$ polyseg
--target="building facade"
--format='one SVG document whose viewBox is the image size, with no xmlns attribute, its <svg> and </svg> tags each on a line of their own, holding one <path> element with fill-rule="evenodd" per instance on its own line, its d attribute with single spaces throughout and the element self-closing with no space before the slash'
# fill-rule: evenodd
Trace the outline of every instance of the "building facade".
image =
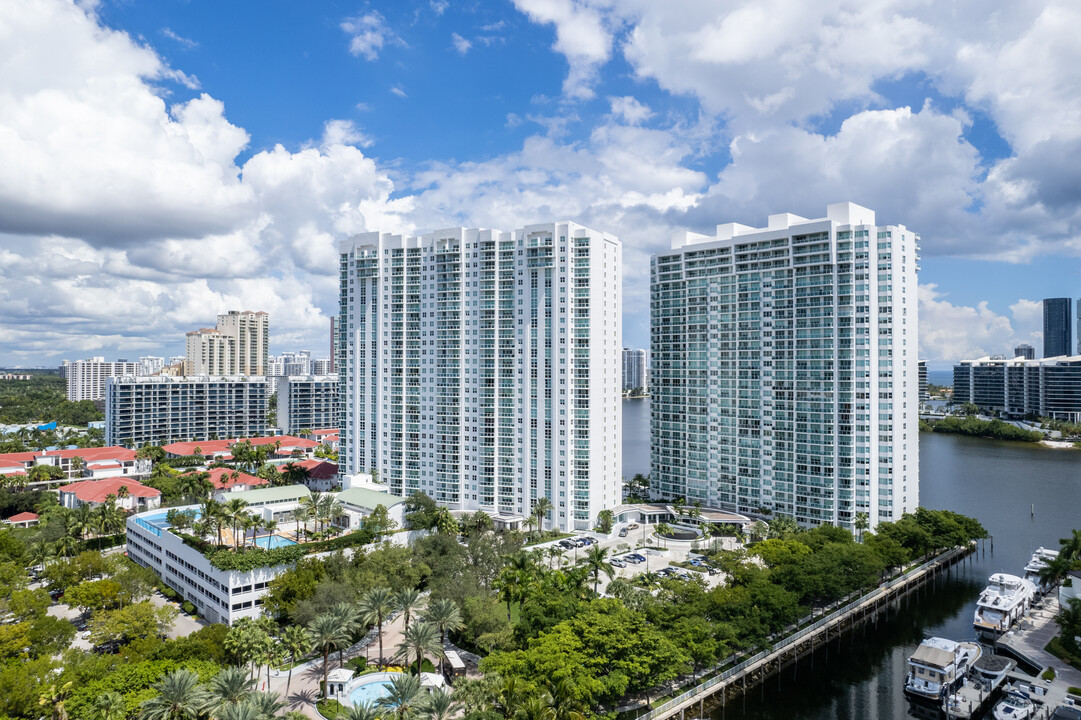
<svg viewBox="0 0 1081 720">
<path fill-rule="evenodd" d="M 983 412 L 997 413 L 1009 418 L 1043 417 L 1075 423 L 1081 421 L 1081 356 L 1071 356 L 1026 360 L 1019 357 L 1010 359 L 995 356 L 962 362 L 954 367 L 954 404 L 973 403 Z"/>
<path fill-rule="evenodd" d="M 622 388 L 624 392 L 639 389 L 643 391 L 648 391 L 647 366 L 648 355 L 647 350 L 623 348 L 622 353 Z"/>
<path fill-rule="evenodd" d="M 1013 349 L 1013 356 L 1022 358 L 1026 360 L 1030 360 L 1035 359 L 1035 350 L 1030 344 L 1021 344 Z"/>
<path fill-rule="evenodd" d="M 340 419 L 341 411 L 340 404 L 339 379 L 337 375 L 286 376 L 278 385 L 278 417 L 279 425 L 284 433 L 294 435 L 306 430 L 336 426 Z"/>
<path fill-rule="evenodd" d="M 919 236 L 902 226 L 876 226 L 874 211 L 847 202 L 827 206 L 827 217 L 811 221 L 791 214 L 771 215 L 766 229 L 732 224 L 718 226 L 715 237 L 687 233 L 651 261 L 651 490 L 654 496 L 685 499 L 743 512 L 792 516 L 803 525 L 830 523 L 851 528 L 858 513 L 866 513 L 871 524 L 894 520 L 918 507 L 918 448 L 917 269 Z"/>
<path fill-rule="evenodd" d="M 69 401 L 74 402 L 85 400 L 102 400 L 105 396 L 105 386 L 107 378 L 140 373 L 140 364 L 121 360 L 114 362 L 106 362 L 103 357 L 95 357 L 67 364 L 67 397 Z"/>
<path fill-rule="evenodd" d="M 266 312 L 230 311 L 219 316 L 216 328 L 203 328 L 186 334 L 186 355 L 185 368 L 187 374 L 224 376 L 233 375 L 265 375 L 268 369 L 269 329 L 269 316 Z"/>
<path fill-rule="evenodd" d="M 928 370 L 926 361 L 918 361 L 918 396 L 920 402 L 926 402 L 930 400 L 930 397 L 928 389 Z"/>
<path fill-rule="evenodd" d="M 160 444 L 180 441 L 246 437 L 264 435 L 267 429 L 267 381 L 262 377 L 157 376 L 153 377 L 124 376 L 110 379 L 107 384 L 105 408 L 107 443 L 139 448 L 143 443 Z"/>
<path fill-rule="evenodd" d="M 1071 298 L 1049 298 L 1043 300 L 1043 358 L 1061 357 L 1069 355 L 1072 343 L 1072 325 Z"/>
<path fill-rule="evenodd" d="M 374 470 L 393 494 L 406 495 L 419 489 L 450 508 L 502 515 L 528 516 L 536 499 L 547 497 L 554 506 L 544 526 L 571 529 L 591 528 L 601 510 L 618 504 L 621 478 L 620 373 L 621 303 L 621 245 L 614 236 L 562 221 L 506 231 L 456 228 L 413 237 L 368 232 L 348 239 L 340 245 L 341 306 L 338 362 L 343 408 L 340 455 L 345 475 Z"/>
</svg>

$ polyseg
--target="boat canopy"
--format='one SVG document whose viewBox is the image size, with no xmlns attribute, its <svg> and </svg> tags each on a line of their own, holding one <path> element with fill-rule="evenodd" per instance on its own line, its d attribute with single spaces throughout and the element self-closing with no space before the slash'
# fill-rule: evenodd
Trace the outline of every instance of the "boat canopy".
<svg viewBox="0 0 1081 720">
<path fill-rule="evenodd" d="M 943 649 L 930 646 L 926 644 L 921 644 L 910 658 L 911 662 L 939 668 L 948 668 L 954 661 L 954 653 Z"/>
</svg>

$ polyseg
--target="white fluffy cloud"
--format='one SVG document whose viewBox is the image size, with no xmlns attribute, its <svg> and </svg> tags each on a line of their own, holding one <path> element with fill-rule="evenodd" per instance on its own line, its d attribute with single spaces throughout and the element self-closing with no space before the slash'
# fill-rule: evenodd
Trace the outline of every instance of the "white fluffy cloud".
<svg viewBox="0 0 1081 720">
<path fill-rule="evenodd" d="M 206 94 L 168 106 L 155 84 L 182 81 L 155 53 L 124 34 L 102 27 L 95 16 L 67 3 L 38 1 L 5 5 L 0 15 L 0 260 L 0 341 L 6 361 L 33 360 L 65 352 L 166 352 L 180 350 L 184 331 L 212 322 L 217 313 L 237 307 L 270 311 L 276 342 L 304 342 L 321 352 L 328 322 L 321 308 L 334 307 L 337 238 L 372 227 L 398 227 L 410 200 L 391 201 L 392 183 L 359 148 L 371 142 L 352 122 L 329 120 L 319 142 L 293 153 L 280 146 L 255 154 L 240 167 L 235 159 L 248 142 L 248 133 L 227 121 L 223 102 Z"/>
<path fill-rule="evenodd" d="M 563 88 L 566 95 L 578 99 L 587 99 L 594 96 L 593 86 L 599 67 L 610 58 L 613 32 L 608 23 L 616 17 L 603 11 L 607 8 L 591 7 L 591 3 L 580 0 L 514 0 L 517 7 L 535 22 L 554 25 L 556 38 L 553 49 L 567 58 L 569 69 Z"/>
<path fill-rule="evenodd" d="M 952 304 L 935 284 L 919 286 L 920 340 L 920 357 L 934 363 L 943 364 L 997 354 L 1009 356 L 1018 344 L 1027 343 L 1036 348 L 1039 355 L 1042 348 L 1042 302 L 1023 299 L 1010 306 L 1011 316 L 996 314 L 984 301 L 975 307 Z"/>
<path fill-rule="evenodd" d="M 403 44 L 402 40 L 387 26 L 384 18 L 379 12 L 374 10 L 365 14 L 344 20 L 339 26 L 350 36 L 349 49 L 353 55 L 361 56 L 370 61 L 376 60 L 385 45 L 393 43 Z"/>
</svg>

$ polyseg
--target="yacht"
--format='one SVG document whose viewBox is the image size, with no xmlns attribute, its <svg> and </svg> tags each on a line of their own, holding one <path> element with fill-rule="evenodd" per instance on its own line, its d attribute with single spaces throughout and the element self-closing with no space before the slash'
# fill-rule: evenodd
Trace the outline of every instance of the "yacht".
<svg viewBox="0 0 1081 720">
<path fill-rule="evenodd" d="M 1024 578 L 1034 584 L 1039 595 L 1043 595 L 1051 589 L 1053 581 L 1049 580 L 1041 580 L 1040 573 L 1059 557 L 1059 551 L 1051 550 L 1040 547 L 1034 554 L 1024 569 Z"/>
<path fill-rule="evenodd" d="M 981 649 L 978 644 L 971 642 L 958 642 L 944 638 L 934 637 L 924 640 L 909 659 L 909 669 L 905 681 L 904 692 L 910 699 L 931 701 L 937 704 L 961 683 L 969 669 L 981 655 Z"/>
<path fill-rule="evenodd" d="M 1019 692 L 1010 692 L 993 708 L 992 717 L 996 720 L 1026 720 L 1034 715 L 1037 709 L 1029 697 Z"/>
<path fill-rule="evenodd" d="M 1036 594 L 1036 587 L 1032 582 L 1013 575 L 1002 573 L 995 573 L 989 579 L 989 584 L 980 595 L 974 617 L 974 627 L 983 636 L 995 639 L 1009 630 L 1027 611 Z"/>
</svg>

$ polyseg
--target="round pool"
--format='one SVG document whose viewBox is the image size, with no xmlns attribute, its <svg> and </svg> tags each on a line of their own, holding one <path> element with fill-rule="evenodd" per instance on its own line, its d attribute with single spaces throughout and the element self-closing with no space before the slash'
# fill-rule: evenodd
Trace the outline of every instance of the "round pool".
<svg viewBox="0 0 1081 720">
<path fill-rule="evenodd" d="M 355 706 L 367 706 L 374 707 L 376 701 L 389 695 L 389 681 L 401 673 L 383 672 L 377 672 L 360 676 L 351 680 L 347 689 L 347 693 L 350 703 Z"/>
</svg>

